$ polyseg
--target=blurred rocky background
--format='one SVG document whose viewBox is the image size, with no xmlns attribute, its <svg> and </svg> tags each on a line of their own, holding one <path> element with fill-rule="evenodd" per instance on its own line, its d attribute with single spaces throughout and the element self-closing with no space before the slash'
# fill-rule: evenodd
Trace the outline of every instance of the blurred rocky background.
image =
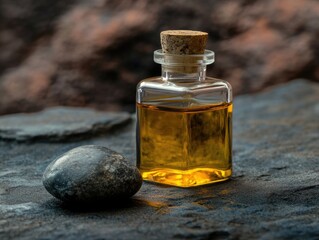
<svg viewBox="0 0 319 240">
<path fill-rule="evenodd" d="M 232 84 L 235 95 L 260 91 L 268 86 L 290 81 L 296 78 L 306 78 L 319 82 L 319 1 L 315 0 L 270 0 L 266 1 L 258 0 L 199 0 L 195 1 L 181 0 L 172 1 L 168 0 L 155 1 L 145 0 L 49 0 L 45 1 L 31 0 L 0 0 L 0 114 L 37 111 L 48 106 L 60 105 L 75 106 L 87 106 L 103 110 L 123 110 L 134 111 L 135 93 L 136 84 L 145 77 L 160 75 L 160 66 L 153 62 L 153 51 L 160 48 L 159 34 L 161 30 L 174 29 L 187 29 L 207 31 L 210 38 L 207 48 L 216 51 L 216 63 L 208 68 L 208 75 L 224 79 Z"/>
</svg>

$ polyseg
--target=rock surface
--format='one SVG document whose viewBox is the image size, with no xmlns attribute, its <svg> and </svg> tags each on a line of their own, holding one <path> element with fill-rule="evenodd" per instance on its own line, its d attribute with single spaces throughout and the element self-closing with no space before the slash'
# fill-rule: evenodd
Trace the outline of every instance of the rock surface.
<svg viewBox="0 0 319 240">
<path fill-rule="evenodd" d="M 43 184 L 49 193 L 63 201 L 70 202 L 105 202 L 125 199 L 134 195 L 140 188 L 142 184 L 142 178 L 137 167 L 127 162 L 123 156 L 107 148 L 94 145 L 88 145 L 75 148 L 60 156 L 49 165 L 46 169 L 43 176 Z"/>
<path fill-rule="evenodd" d="M 51 141 L 56 141 L 69 139 L 73 137 L 83 137 L 98 133 L 102 133 L 126 122 L 130 120 L 130 115 L 125 112 L 100 112 L 92 110 L 92 109 L 68 107 L 53 107 L 40 112 L 27 114 L 15 114 L 3 116 L 0 116 L 0 139 L 8 139 L 20 141 L 32 140 Z"/>
<path fill-rule="evenodd" d="M 319 176 L 319 121 L 319 85 L 304 80 L 300 80 L 269 89 L 259 94 L 241 96 L 236 98 L 234 104 L 234 146 L 234 174 L 231 180 L 223 183 L 191 189 L 184 189 L 144 183 L 140 191 L 129 201 L 114 205 L 94 206 L 90 208 L 75 206 L 67 206 L 56 200 L 44 189 L 41 180 L 44 169 L 53 159 L 72 148 L 86 144 L 95 144 L 105 146 L 118 152 L 134 163 L 135 159 L 134 144 L 134 124 L 130 123 L 124 127 L 102 136 L 84 140 L 64 143 L 58 142 L 36 142 L 32 143 L 7 141 L 0 141 L 0 239 L 133 239 L 282 239 L 316 239 L 319 234 L 319 208 L 318 204 L 319 192 L 318 180 Z"/>
<path fill-rule="evenodd" d="M 170 29 L 191 29 L 209 32 L 209 40 L 207 48 L 216 51 L 216 63 L 208 69 L 208 75 L 230 81 L 236 94 L 254 92 L 274 84 L 289 81 L 296 78 L 304 77 L 319 81 L 319 43 L 318 39 L 319 29 L 319 4 L 317 0 L 301 0 L 297 1 L 285 0 L 253 0 L 198 1 L 178 0 L 174 1 L 124 0 L 97 0 L 87 1 L 73 0 L 69 1 L 59 0 L 42 1 L 34 0 L 22 1 L 0 0 L 0 114 L 21 111 L 34 111 L 53 105 L 88 106 L 106 110 L 123 109 L 134 110 L 135 89 L 137 82 L 142 79 L 160 74 L 160 66 L 153 62 L 153 51 L 160 48 L 160 31 Z"/>
</svg>

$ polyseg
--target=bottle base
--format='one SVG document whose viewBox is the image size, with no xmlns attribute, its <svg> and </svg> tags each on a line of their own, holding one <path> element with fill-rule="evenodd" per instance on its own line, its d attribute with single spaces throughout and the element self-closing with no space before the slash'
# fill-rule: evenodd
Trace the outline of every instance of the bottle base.
<svg viewBox="0 0 319 240">
<path fill-rule="evenodd" d="M 147 171 L 140 169 L 142 176 L 145 181 L 174 186 L 184 188 L 194 187 L 209 184 L 215 183 L 228 180 L 232 173 L 232 169 L 222 170 L 215 169 L 209 168 L 197 168 L 189 170 L 164 169 L 163 169 L 156 168 L 158 169 L 147 170 Z"/>
</svg>

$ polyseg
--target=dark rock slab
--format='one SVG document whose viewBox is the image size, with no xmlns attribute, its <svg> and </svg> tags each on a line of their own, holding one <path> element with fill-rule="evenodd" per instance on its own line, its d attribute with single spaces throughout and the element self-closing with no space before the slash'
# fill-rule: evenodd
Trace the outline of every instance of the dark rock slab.
<svg viewBox="0 0 319 240">
<path fill-rule="evenodd" d="M 130 119 L 130 115 L 125 112 L 101 112 L 86 108 L 64 107 L 52 107 L 37 113 L 21 114 L 15 114 L 3 116 L 0 116 L 0 139 L 10 139 L 20 141 L 32 140 L 51 141 L 56 141 L 69 139 L 71 137 L 83 137 L 88 135 L 92 135 L 96 133 L 102 133 L 124 123 L 128 122 Z"/>
<path fill-rule="evenodd" d="M 105 147 L 94 145 L 85 145 L 73 149 L 60 156 L 51 163 L 46 169 L 43 176 L 43 183 L 48 192 L 62 201 L 76 203 L 109 202 L 113 201 L 124 200 L 134 195 L 140 188 L 142 184 L 142 177 L 136 166 L 127 162 L 123 156 Z"/>
<path fill-rule="evenodd" d="M 86 144 L 97 144 L 116 150 L 133 163 L 135 162 L 134 137 L 134 122 L 107 135 L 74 142 L 38 142 L 30 143 L 26 142 L 0 141 L 0 239 L 162 239 L 303 239 L 317 239 L 319 235 L 319 186 L 318 182 L 319 176 L 319 85 L 303 80 L 297 80 L 257 94 L 236 97 L 234 108 L 234 175 L 231 180 L 223 183 L 189 189 L 184 189 L 144 183 L 140 191 L 129 201 L 113 205 L 107 204 L 85 208 L 81 206 L 66 206 L 46 192 L 41 182 L 42 175 L 46 167 L 54 158 L 75 147 Z"/>
</svg>

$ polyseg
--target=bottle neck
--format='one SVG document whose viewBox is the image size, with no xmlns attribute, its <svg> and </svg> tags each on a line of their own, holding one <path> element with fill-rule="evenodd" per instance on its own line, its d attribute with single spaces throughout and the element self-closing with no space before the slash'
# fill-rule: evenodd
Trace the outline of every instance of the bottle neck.
<svg viewBox="0 0 319 240">
<path fill-rule="evenodd" d="M 161 50 L 156 50 L 154 53 L 154 61 L 162 65 L 162 78 L 164 81 L 181 82 L 185 82 L 202 81 L 206 79 L 206 66 L 214 62 L 214 52 L 207 50 L 202 54 L 188 55 L 181 55 L 169 54 L 165 53 Z"/>
<path fill-rule="evenodd" d="M 189 82 L 198 81 L 204 81 L 206 77 L 206 65 L 200 66 L 176 66 L 162 65 L 162 79 L 165 81 L 176 82 L 185 81 Z"/>
</svg>

